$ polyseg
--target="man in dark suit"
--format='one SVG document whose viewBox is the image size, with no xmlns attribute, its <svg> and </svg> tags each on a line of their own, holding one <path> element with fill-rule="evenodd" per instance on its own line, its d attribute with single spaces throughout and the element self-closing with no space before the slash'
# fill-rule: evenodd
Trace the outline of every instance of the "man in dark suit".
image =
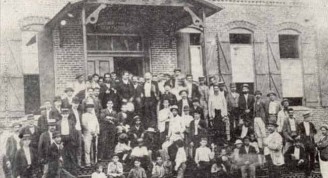
<svg viewBox="0 0 328 178">
<path fill-rule="evenodd" d="M 171 92 L 171 85 L 169 83 L 165 83 L 164 86 L 164 91 L 160 96 L 160 109 L 163 109 L 164 108 L 163 103 L 164 100 L 168 100 L 170 105 L 170 106 L 175 105 L 177 105 L 177 99 L 175 95 Z"/>
<path fill-rule="evenodd" d="M 49 149 L 48 156 L 48 169 L 47 178 L 58 178 L 60 177 L 60 173 L 63 162 L 63 156 L 62 158 L 63 152 L 63 146 L 61 142 L 61 134 L 57 131 L 53 133 L 53 140 L 54 140 Z"/>
<path fill-rule="evenodd" d="M 35 157 L 37 158 L 38 144 L 41 133 L 38 127 L 34 125 L 34 115 L 28 115 L 27 119 L 29 120 L 29 125 L 26 126 L 21 129 L 19 136 L 22 139 L 25 134 L 29 134 L 30 136 L 29 141 L 30 139 L 30 141 L 29 145 Z"/>
<path fill-rule="evenodd" d="M 190 109 L 194 111 L 192 112 L 197 112 L 196 111 L 200 113 L 201 113 L 201 119 L 206 121 L 204 115 L 204 109 L 200 106 L 200 102 L 198 98 L 194 98 L 192 101 L 193 108 Z M 191 114 L 192 115 L 194 113 L 191 113 Z"/>
<path fill-rule="evenodd" d="M 238 101 L 238 105 L 240 110 L 241 118 L 245 120 L 248 120 L 252 122 L 254 109 L 255 98 L 254 95 L 250 94 L 249 93 L 249 85 L 247 84 L 243 84 L 242 93 L 243 91 L 242 96 L 241 94 Z"/>
<path fill-rule="evenodd" d="M 114 87 L 114 85 L 112 81 L 110 79 L 110 75 L 110 74 L 108 73 L 104 74 L 104 83 L 100 85 L 100 91 L 99 98 L 103 109 L 107 107 L 107 101 L 110 100 L 114 103 L 115 109 L 118 109 L 118 96 Z"/>
<path fill-rule="evenodd" d="M 120 82 L 117 83 L 117 88 L 116 86 L 117 93 L 119 97 L 120 107 L 122 102 L 128 102 L 128 101 L 132 102 L 134 98 L 133 99 L 134 91 L 133 86 L 129 79 L 129 72 L 125 71 L 122 74 L 122 78 Z"/>
<path fill-rule="evenodd" d="M 40 137 L 40 139 L 38 145 L 38 150 L 39 162 L 43 168 L 43 172 L 46 172 L 47 170 L 48 152 L 50 147 L 52 143 L 52 138 L 54 131 L 55 133 L 56 127 L 56 123 L 54 122 L 48 122 L 48 127 L 47 131 L 42 133 Z M 46 177 L 46 174 L 45 175 Z"/>
<path fill-rule="evenodd" d="M 62 101 L 60 96 L 56 96 L 54 99 L 53 104 L 54 102 L 54 104 L 49 114 L 50 114 L 50 119 L 55 119 L 57 121 L 61 119 L 62 118 L 61 113 L 61 109 Z"/>
<path fill-rule="evenodd" d="M 291 145 L 292 147 L 295 141 L 294 138 L 298 135 L 298 131 L 297 129 L 298 123 L 294 117 L 294 110 L 291 108 L 289 108 L 288 111 L 289 117 L 284 121 L 283 128 L 283 134 L 285 142 L 284 148 L 283 151 L 284 153 L 288 150 Z"/>
<path fill-rule="evenodd" d="M 305 171 L 306 173 L 306 166 L 308 161 L 306 157 L 306 154 L 305 149 L 303 145 L 300 140 L 300 137 L 296 136 L 295 136 L 292 138 L 296 141 L 292 144 L 294 145 L 289 146 L 285 153 L 284 154 L 286 164 L 287 162 L 288 170 L 291 171 L 296 171 L 294 172 Z"/>
<path fill-rule="evenodd" d="M 315 146 L 314 136 L 317 132 L 317 131 L 313 123 L 311 122 L 310 121 L 310 116 L 311 116 L 310 112 L 307 112 L 303 114 L 304 121 L 299 124 L 298 127 L 298 135 L 300 135 L 300 140 L 301 138 L 302 142 L 304 145 L 306 153 L 306 158 L 308 161 L 307 165 L 306 166 L 306 175 L 308 178 L 311 174 L 312 170 L 314 170 L 315 154 L 316 151 Z"/>
<path fill-rule="evenodd" d="M 38 117 L 38 121 L 37 125 L 40 130 L 41 133 L 46 132 L 48 129 L 48 122 L 47 115 L 47 111 L 45 106 L 41 106 L 40 109 L 41 114 L 39 118 Z"/>
<path fill-rule="evenodd" d="M 21 147 L 19 135 L 19 132 L 22 126 L 21 124 L 17 123 L 16 123 L 12 125 L 14 132 L 11 136 L 9 136 L 6 142 L 6 150 L 5 154 L 3 158 L 3 167 L 4 173 L 6 178 L 10 178 L 14 177 L 15 173 L 14 171 L 15 161 L 15 156 L 18 150 Z"/>
<path fill-rule="evenodd" d="M 72 100 L 74 96 L 73 97 L 74 89 L 71 87 L 69 87 L 65 89 L 65 92 L 66 96 L 63 100 L 62 98 L 62 103 L 61 107 L 64 108 L 71 108 L 72 104 Z"/>
<path fill-rule="evenodd" d="M 193 108 L 192 99 L 191 101 L 188 97 L 188 91 L 186 90 L 181 90 L 179 93 L 180 97 L 181 95 L 181 100 L 179 100 L 177 104 L 178 106 L 178 111 L 180 116 L 184 115 L 183 114 L 183 111 L 182 113 L 184 106 L 188 106 L 190 109 L 190 113 L 193 113 Z"/>
<path fill-rule="evenodd" d="M 189 75 L 186 75 L 186 85 L 188 89 L 188 98 L 192 100 L 194 98 L 200 98 L 200 93 L 197 85 L 192 82 L 194 82 L 193 80 L 193 76 L 191 74 L 187 74 Z"/>
<path fill-rule="evenodd" d="M 241 147 L 239 152 L 242 163 L 241 168 L 242 178 L 247 178 L 247 176 L 248 174 L 250 178 L 255 178 L 256 176 L 256 168 L 255 164 L 258 157 L 257 158 L 257 153 L 255 148 L 254 147 L 250 145 L 250 141 L 249 137 L 244 137 L 243 141 L 244 145 Z"/>
<path fill-rule="evenodd" d="M 134 102 L 133 102 L 135 107 L 135 111 L 139 116 L 142 112 L 142 108 L 143 102 L 142 104 L 143 90 L 143 86 L 140 84 L 139 83 L 138 77 L 137 76 L 133 76 L 132 78 L 132 82 L 134 91 Z"/>
<path fill-rule="evenodd" d="M 153 127 L 157 126 L 157 115 L 156 111 L 157 103 L 159 99 L 159 91 L 157 82 L 153 81 L 152 80 L 152 74 L 148 72 L 144 74 L 145 82 L 143 88 L 143 108 L 144 106 L 143 116 L 145 117 L 146 121 L 146 127 Z"/>
<path fill-rule="evenodd" d="M 14 177 L 26 178 L 30 178 L 33 177 L 34 172 L 38 166 L 37 165 L 37 159 L 35 158 L 35 154 L 33 154 L 33 152 L 30 146 L 29 146 L 31 142 L 31 135 L 29 134 L 24 134 L 21 139 L 22 139 L 22 146 L 17 152 L 15 156 L 15 161 L 14 170 L 15 174 Z"/>
<path fill-rule="evenodd" d="M 201 115 L 202 113 L 198 111 L 196 111 L 192 114 L 194 114 L 194 119 L 190 124 L 190 130 L 187 136 L 191 138 L 188 139 L 192 142 L 189 143 L 189 151 L 188 155 L 193 158 L 194 157 L 195 149 L 199 147 L 201 138 L 206 137 L 207 137 L 207 132 L 206 121 L 201 119 Z"/>
<path fill-rule="evenodd" d="M 113 103 L 110 99 L 107 102 L 107 108 L 102 110 L 100 116 L 99 122 L 100 128 L 99 143 L 99 147 L 98 158 L 101 159 L 109 159 L 113 156 L 115 145 L 116 128 L 117 118 L 117 113 L 113 108 Z"/>
<path fill-rule="evenodd" d="M 178 79 L 181 75 L 181 69 L 177 68 L 175 69 L 174 70 L 174 75 L 171 79 L 166 81 L 167 84 L 170 84 L 171 87 L 174 88 L 177 86 Z"/>
</svg>

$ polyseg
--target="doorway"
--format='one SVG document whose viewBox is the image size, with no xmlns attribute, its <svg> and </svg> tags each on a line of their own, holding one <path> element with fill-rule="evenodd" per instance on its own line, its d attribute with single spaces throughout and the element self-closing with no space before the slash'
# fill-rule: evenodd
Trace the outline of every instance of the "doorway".
<svg viewBox="0 0 328 178">
<path fill-rule="evenodd" d="M 115 72 L 119 75 L 121 75 L 123 71 L 127 71 L 134 75 L 139 76 L 143 76 L 143 58 L 129 57 L 114 57 L 114 68 Z"/>
<path fill-rule="evenodd" d="M 28 114 L 36 114 L 40 107 L 40 90 L 39 75 L 24 75 L 24 89 L 25 113 Z"/>
</svg>

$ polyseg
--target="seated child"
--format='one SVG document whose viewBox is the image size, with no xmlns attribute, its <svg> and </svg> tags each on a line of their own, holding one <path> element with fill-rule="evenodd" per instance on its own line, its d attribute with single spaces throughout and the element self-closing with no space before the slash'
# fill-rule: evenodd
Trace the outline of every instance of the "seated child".
<svg viewBox="0 0 328 178">
<path fill-rule="evenodd" d="M 123 167 L 122 163 L 119 162 L 119 158 L 118 155 L 114 155 L 112 158 L 112 160 L 108 165 L 107 174 L 109 178 L 124 178 L 125 176 L 123 174 Z"/>
<path fill-rule="evenodd" d="M 156 161 L 153 167 L 152 172 L 152 178 L 165 178 L 167 175 L 166 169 L 163 163 L 163 161 L 160 155 L 159 154 L 156 158 Z"/>
<path fill-rule="evenodd" d="M 210 151 L 212 150 L 206 146 L 207 144 L 207 138 L 202 138 L 200 144 L 200 148 L 199 146 L 196 150 L 195 157 L 195 163 L 197 164 L 198 170 L 198 177 L 202 177 L 207 175 L 210 171 L 211 167 L 210 165 L 210 161 L 214 158 L 214 152 Z"/>
<path fill-rule="evenodd" d="M 91 178 L 107 178 L 107 177 L 103 171 L 103 166 L 101 164 L 97 164 L 96 168 L 96 172 L 92 173 Z"/>
<path fill-rule="evenodd" d="M 136 159 L 134 162 L 134 166 L 130 171 L 128 175 L 128 178 L 147 178 L 147 176 L 145 170 L 141 167 L 141 163 L 139 159 Z"/>
</svg>

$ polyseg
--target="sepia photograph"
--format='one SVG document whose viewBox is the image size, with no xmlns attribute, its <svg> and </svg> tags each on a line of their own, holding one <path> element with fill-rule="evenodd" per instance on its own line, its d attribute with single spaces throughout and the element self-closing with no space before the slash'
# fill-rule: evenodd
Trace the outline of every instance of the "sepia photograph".
<svg viewBox="0 0 328 178">
<path fill-rule="evenodd" d="M 328 178 L 328 0 L 0 0 L 0 178 Z"/>
</svg>

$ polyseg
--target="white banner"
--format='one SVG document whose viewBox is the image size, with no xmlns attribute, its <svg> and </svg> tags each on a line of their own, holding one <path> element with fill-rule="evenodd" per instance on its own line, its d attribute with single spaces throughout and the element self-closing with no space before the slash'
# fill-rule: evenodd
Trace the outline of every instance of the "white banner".
<svg viewBox="0 0 328 178">
<path fill-rule="evenodd" d="M 232 81 L 236 83 L 253 83 L 254 81 L 254 69 L 253 50 L 253 46 L 249 45 L 237 44 L 231 44 L 230 47 L 231 56 L 232 76 Z"/>
<path fill-rule="evenodd" d="M 280 60 L 281 67 L 281 71 L 282 87 L 283 97 L 303 97 L 303 86 L 302 67 L 302 61 L 300 60 L 290 60 L 282 59 L 284 60 Z"/>
</svg>

